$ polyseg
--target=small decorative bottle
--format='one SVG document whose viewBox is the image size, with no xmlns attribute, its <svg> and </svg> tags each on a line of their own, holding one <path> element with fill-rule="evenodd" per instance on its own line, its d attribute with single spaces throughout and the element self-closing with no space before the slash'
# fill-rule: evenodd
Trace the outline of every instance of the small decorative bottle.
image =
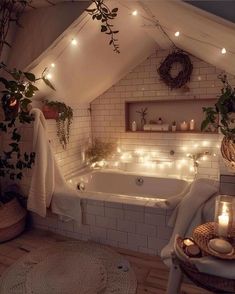
<svg viewBox="0 0 235 294">
<path fill-rule="evenodd" d="M 157 124 L 161 124 L 159 125 L 163 124 L 163 122 L 160 116 L 157 122 Z"/>
<path fill-rule="evenodd" d="M 134 132 L 137 131 L 137 125 L 135 121 L 133 121 L 131 126 L 132 128 L 133 133 Z"/>
<path fill-rule="evenodd" d="M 174 120 L 172 123 L 172 132 L 175 132 L 176 130 L 176 122 Z"/>
</svg>

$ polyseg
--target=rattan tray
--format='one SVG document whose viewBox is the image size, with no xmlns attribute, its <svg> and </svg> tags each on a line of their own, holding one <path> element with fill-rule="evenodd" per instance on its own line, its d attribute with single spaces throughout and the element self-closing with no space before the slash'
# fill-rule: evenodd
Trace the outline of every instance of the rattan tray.
<svg viewBox="0 0 235 294">
<path fill-rule="evenodd" d="M 201 225 L 194 229 L 193 234 L 193 238 L 196 244 L 206 253 L 215 257 L 222 259 L 230 260 L 234 260 L 235 258 L 235 239 L 231 237 L 228 241 L 232 244 L 233 248 L 234 249 L 232 253 L 226 254 L 217 253 L 216 251 L 210 249 L 208 245 L 209 241 L 214 238 L 216 237 L 216 224 L 212 222 Z M 234 232 L 233 232 L 232 236 L 235 236 Z"/>
<path fill-rule="evenodd" d="M 214 293 L 235 293 L 235 280 L 229 279 L 222 277 L 215 276 L 199 272 L 198 270 L 191 260 L 187 255 L 185 255 L 182 244 L 183 243 L 183 239 L 179 237 L 178 237 L 176 241 L 176 245 L 178 254 L 176 256 L 175 252 L 172 257 L 173 257 L 173 263 L 180 266 L 182 272 L 198 286 L 206 289 L 213 292 Z M 179 252 L 181 257 L 178 256 Z"/>
</svg>

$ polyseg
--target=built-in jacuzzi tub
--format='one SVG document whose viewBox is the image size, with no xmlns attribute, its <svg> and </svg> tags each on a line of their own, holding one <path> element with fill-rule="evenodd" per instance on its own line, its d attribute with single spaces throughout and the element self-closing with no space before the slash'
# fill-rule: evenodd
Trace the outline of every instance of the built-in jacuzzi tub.
<svg viewBox="0 0 235 294">
<path fill-rule="evenodd" d="M 68 180 L 71 185 L 79 191 L 79 194 L 83 196 L 92 194 L 92 195 L 96 194 L 97 196 L 102 195 L 107 195 L 115 196 L 124 197 L 122 196 L 139 198 L 158 199 L 168 199 L 179 194 L 183 194 L 187 189 L 189 185 L 189 182 L 185 180 L 171 177 L 166 178 L 156 177 L 152 175 L 142 175 L 134 173 L 118 171 L 106 170 L 95 170 L 91 171 L 86 171 L 79 174 L 75 175 Z"/>
</svg>

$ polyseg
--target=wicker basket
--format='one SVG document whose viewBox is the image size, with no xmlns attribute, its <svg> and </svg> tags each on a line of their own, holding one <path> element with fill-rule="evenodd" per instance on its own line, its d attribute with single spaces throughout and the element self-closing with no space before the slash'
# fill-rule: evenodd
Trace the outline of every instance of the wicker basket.
<svg viewBox="0 0 235 294">
<path fill-rule="evenodd" d="M 223 159 L 225 163 L 231 170 L 235 172 L 235 144 L 232 140 L 227 138 L 228 137 L 224 137 L 221 144 L 221 152 Z"/>
<path fill-rule="evenodd" d="M 19 235 L 24 230 L 26 221 L 26 215 L 27 213 L 25 209 L 21 206 L 16 198 L 13 199 L 13 200 L 5 204 L 0 206 L 0 242 L 4 242 L 8 240 L 12 239 Z"/>
<path fill-rule="evenodd" d="M 195 265 L 191 262 L 189 257 L 185 255 L 182 244 L 183 239 L 179 237 L 178 237 L 175 245 L 177 249 L 177 254 L 175 254 L 173 258 L 175 263 L 179 264 L 180 267 L 183 273 L 190 279 L 198 286 L 200 287 L 216 293 L 235 293 L 235 280 L 225 278 L 211 275 L 199 272 Z"/>
</svg>

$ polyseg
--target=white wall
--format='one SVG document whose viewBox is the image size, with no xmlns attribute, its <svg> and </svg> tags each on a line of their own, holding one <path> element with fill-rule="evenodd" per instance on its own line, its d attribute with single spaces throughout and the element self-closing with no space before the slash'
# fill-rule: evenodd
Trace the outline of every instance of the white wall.
<svg viewBox="0 0 235 294">
<path fill-rule="evenodd" d="M 220 92 L 221 83 L 216 76 L 222 71 L 192 56 L 191 57 L 194 68 L 190 83 L 188 85 L 191 91 L 185 92 L 180 89 L 171 91 L 160 79 L 158 74 L 157 69 L 169 52 L 163 50 L 159 50 L 144 61 L 121 80 L 102 95 L 92 102 L 92 132 L 93 136 L 102 140 L 107 141 L 117 142 L 123 153 L 133 152 L 139 149 L 143 149 L 149 154 L 153 151 L 159 159 L 181 160 L 187 158 L 186 153 L 194 153 L 208 151 L 212 154 L 218 154 L 220 141 L 219 135 L 213 134 L 154 133 L 130 133 L 125 132 L 125 101 L 161 100 L 176 99 L 215 99 Z M 218 177 L 218 156 L 210 156 L 207 161 L 201 161 L 198 174 L 202 177 Z M 178 173 L 188 174 L 190 161 L 187 161 L 184 168 L 178 169 Z M 235 85 L 235 77 L 228 75 L 231 84 Z M 170 150 L 174 150 L 175 154 L 173 157 L 169 155 Z M 191 116 L 194 115 L 192 102 Z M 183 112 L 182 114 L 182 120 L 184 120 Z M 181 111 L 179 108 L 174 111 Z M 136 162 L 136 157 L 132 160 Z M 170 172 L 165 169 L 165 173 Z"/>
</svg>

